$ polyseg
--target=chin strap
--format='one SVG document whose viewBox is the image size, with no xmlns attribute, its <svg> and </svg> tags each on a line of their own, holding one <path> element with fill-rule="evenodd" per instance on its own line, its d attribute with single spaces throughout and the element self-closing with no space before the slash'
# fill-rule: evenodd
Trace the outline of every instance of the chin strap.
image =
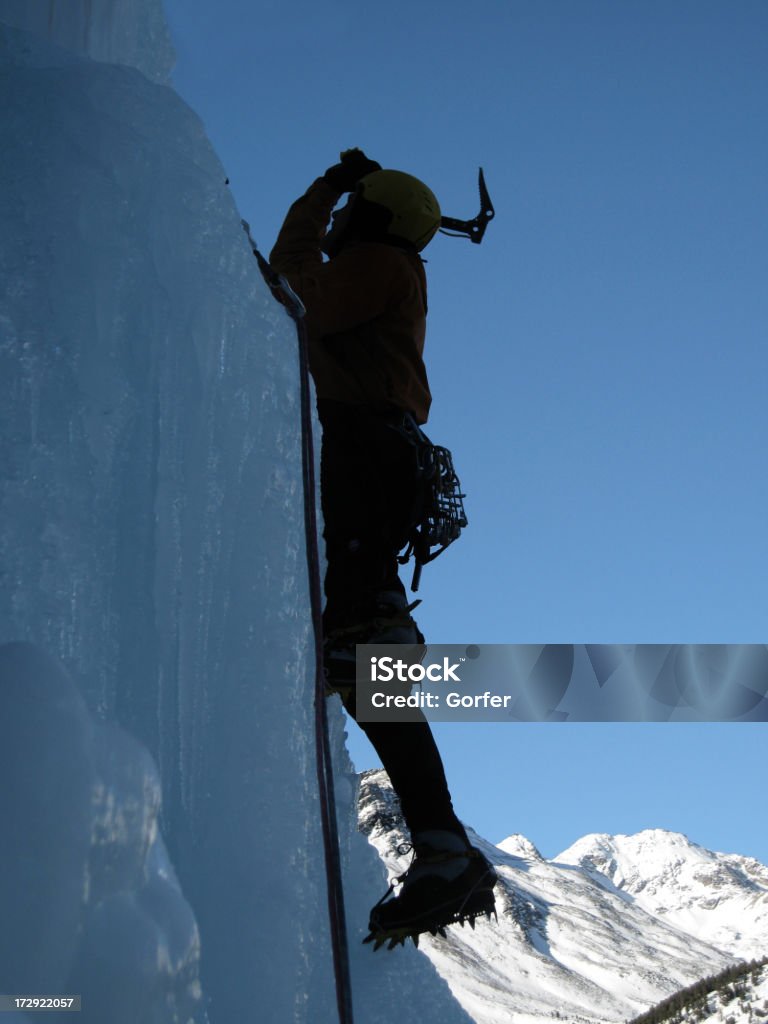
<svg viewBox="0 0 768 1024">
<path fill-rule="evenodd" d="M 474 219 L 465 221 L 442 216 L 440 228 L 441 233 L 454 237 L 466 237 L 475 243 L 480 243 L 490 220 L 494 217 L 495 211 L 485 183 L 483 169 L 479 168 L 479 188 L 481 208 L 479 213 Z"/>
</svg>

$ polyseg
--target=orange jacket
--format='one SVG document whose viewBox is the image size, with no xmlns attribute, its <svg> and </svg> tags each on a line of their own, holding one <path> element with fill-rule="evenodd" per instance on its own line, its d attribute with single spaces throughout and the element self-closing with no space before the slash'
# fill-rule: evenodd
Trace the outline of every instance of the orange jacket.
<svg viewBox="0 0 768 1024">
<path fill-rule="evenodd" d="M 331 399 L 383 411 L 394 407 L 411 412 L 420 424 L 427 421 L 431 399 L 423 357 L 426 323 L 426 277 L 420 256 L 395 246 L 376 242 L 350 242 L 332 260 L 325 262 L 320 247 L 339 194 L 321 177 L 290 208 L 269 258 L 272 267 L 286 278 L 305 304 L 310 366 L 319 399 Z"/>
</svg>

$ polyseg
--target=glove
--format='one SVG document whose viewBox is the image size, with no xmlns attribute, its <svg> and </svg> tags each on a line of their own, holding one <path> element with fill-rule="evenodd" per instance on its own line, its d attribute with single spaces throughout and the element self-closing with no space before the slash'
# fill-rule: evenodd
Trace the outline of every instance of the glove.
<svg viewBox="0 0 768 1024">
<path fill-rule="evenodd" d="M 340 193 L 353 191 L 361 178 L 368 174 L 381 169 L 381 165 L 375 161 L 371 160 L 358 148 L 351 148 L 340 153 L 340 162 L 329 168 L 322 177 L 333 188 Z"/>
</svg>

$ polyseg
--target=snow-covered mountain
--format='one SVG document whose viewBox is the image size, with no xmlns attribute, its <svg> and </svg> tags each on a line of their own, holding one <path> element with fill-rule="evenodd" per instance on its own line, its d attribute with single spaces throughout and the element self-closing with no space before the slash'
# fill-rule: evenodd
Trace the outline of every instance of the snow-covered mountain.
<svg viewBox="0 0 768 1024">
<path fill-rule="evenodd" d="M 600 884 L 609 884 L 632 898 L 636 904 L 660 919 L 726 952 L 748 960 L 763 956 L 768 950 L 768 868 L 753 858 L 712 852 L 692 842 L 683 835 L 662 830 L 647 830 L 631 836 L 594 834 L 583 837 L 557 858 L 560 863 L 580 866 Z"/>
<path fill-rule="evenodd" d="M 763 943 L 768 869 L 748 859 L 712 854 L 669 832 L 651 832 L 637 837 L 636 854 L 659 867 L 657 884 L 647 883 L 658 894 L 658 913 L 600 871 L 594 859 L 585 866 L 579 860 L 579 848 L 587 858 L 593 850 L 589 837 L 555 860 L 546 861 L 527 838 L 513 835 L 496 847 L 473 834 L 473 840 L 495 865 L 501 881 L 496 890 L 498 923 L 479 924 L 476 929 L 450 928 L 447 939 L 424 937 L 419 944 L 477 1024 L 527 1024 L 559 1016 L 571 1021 L 622 1021 L 642 1013 L 673 993 L 744 958 Z M 402 852 L 406 837 L 397 801 L 383 771 L 363 774 L 359 804 L 360 826 L 385 862 L 391 877 L 406 870 L 411 854 Z M 728 887 L 721 883 L 722 904 L 713 903 L 713 879 L 728 878 Z M 678 871 L 665 873 L 661 867 L 670 862 L 670 849 L 681 859 Z M 625 845 L 624 873 L 616 879 L 632 877 L 630 847 Z M 707 912 L 716 912 L 716 926 L 704 927 Z M 676 917 L 662 912 L 663 907 L 681 907 Z M 599 837 L 606 849 L 610 837 Z M 724 940 L 716 945 L 713 934 Z"/>
</svg>

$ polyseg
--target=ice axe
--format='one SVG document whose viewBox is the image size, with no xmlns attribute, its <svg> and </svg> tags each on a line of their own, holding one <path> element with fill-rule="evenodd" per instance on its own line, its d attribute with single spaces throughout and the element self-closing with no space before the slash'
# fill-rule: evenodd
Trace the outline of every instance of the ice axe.
<svg viewBox="0 0 768 1024">
<path fill-rule="evenodd" d="M 473 219 L 464 221 L 448 217 L 441 217 L 440 232 L 453 237 L 466 237 L 475 243 L 480 243 L 490 220 L 494 217 L 495 212 L 486 186 L 482 166 L 479 170 L 479 177 L 478 181 L 481 205 L 479 214 Z"/>
</svg>

